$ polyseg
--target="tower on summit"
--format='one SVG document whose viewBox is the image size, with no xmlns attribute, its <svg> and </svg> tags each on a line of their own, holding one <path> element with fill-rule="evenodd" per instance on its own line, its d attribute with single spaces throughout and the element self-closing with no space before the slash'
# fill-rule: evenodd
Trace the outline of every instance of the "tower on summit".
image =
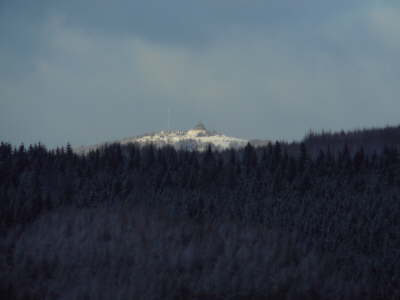
<svg viewBox="0 0 400 300">
<path fill-rule="evenodd" d="M 209 135 L 209 133 L 206 128 L 204 124 L 201 122 L 199 122 L 194 128 L 187 131 L 187 133 L 189 136 L 198 137 L 205 136 Z"/>
<path fill-rule="evenodd" d="M 202 122 L 200 122 L 192 129 L 196 130 L 207 131 L 206 127 L 205 126 Z"/>
</svg>

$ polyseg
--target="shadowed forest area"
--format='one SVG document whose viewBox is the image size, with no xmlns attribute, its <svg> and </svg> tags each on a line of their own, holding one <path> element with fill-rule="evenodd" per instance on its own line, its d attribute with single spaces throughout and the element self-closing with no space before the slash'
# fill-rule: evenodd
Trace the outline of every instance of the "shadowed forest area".
<svg viewBox="0 0 400 300">
<path fill-rule="evenodd" d="M 15 147 L 5 143 L 0 144 L 0 299 L 183 299 L 336 299 L 400 299 L 400 126 L 349 132 L 308 134 L 301 143 L 274 142 L 262 147 L 247 146 L 240 150 L 215 151 L 210 147 L 204 152 L 176 150 L 171 147 L 163 147 L 111 144 L 85 155 L 76 155 L 70 145 L 49 151 L 41 144 Z"/>
</svg>

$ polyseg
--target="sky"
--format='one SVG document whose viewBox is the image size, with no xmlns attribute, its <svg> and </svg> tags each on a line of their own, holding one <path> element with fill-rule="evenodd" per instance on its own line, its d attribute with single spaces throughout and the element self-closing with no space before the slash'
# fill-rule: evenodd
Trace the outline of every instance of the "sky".
<svg viewBox="0 0 400 300">
<path fill-rule="evenodd" d="M 205 0 L 199 1 L 177 0 L 112 0 L 65 0 L 0 0 L 0 140 L 17 145 L 40 142 L 50 147 L 70 143 L 74 146 L 87 145 L 167 129 L 170 108 L 172 129 L 190 129 L 200 120 L 210 129 L 241 138 L 279 139 L 288 141 L 301 139 L 309 130 L 340 130 L 400 124 L 400 1 L 368 0 L 302 0 Z"/>
</svg>

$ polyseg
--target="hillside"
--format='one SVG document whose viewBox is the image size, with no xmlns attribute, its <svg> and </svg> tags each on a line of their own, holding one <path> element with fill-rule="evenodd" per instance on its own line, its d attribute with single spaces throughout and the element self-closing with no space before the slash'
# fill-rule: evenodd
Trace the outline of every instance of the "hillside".
<svg viewBox="0 0 400 300">
<path fill-rule="evenodd" d="M 243 139 L 229 136 L 213 131 L 209 131 L 201 122 L 193 128 L 188 130 L 183 130 L 169 131 L 163 130 L 159 132 L 137 136 L 90 146 L 79 147 L 74 150 L 78 153 L 87 153 L 91 150 L 99 149 L 110 143 L 115 143 L 123 145 L 130 144 L 147 145 L 152 144 L 159 148 L 160 147 L 168 145 L 181 150 L 195 150 L 202 151 L 206 150 L 209 145 L 216 150 L 223 150 L 231 148 L 237 149 L 245 146 L 250 141 Z"/>
<path fill-rule="evenodd" d="M 313 156 L 306 140 L 302 143 L 277 142 L 258 147 L 248 144 L 242 148 L 217 151 L 209 147 L 204 151 L 190 151 L 168 147 L 146 146 L 148 142 L 107 144 L 85 155 L 77 155 L 70 147 L 48 150 L 41 144 L 15 148 L 5 143 L 0 144 L 0 266 L 0 292 L 0 299 L 62 299 L 93 300 L 126 299 L 206 300 L 229 299 L 237 300 L 260 299 L 372 300 L 379 299 L 400 299 L 400 235 L 400 150 L 391 144 L 375 144 L 381 150 L 368 156 L 361 147 L 349 152 L 350 144 L 321 150 Z M 209 136 L 202 127 L 184 133 L 199 138 Z"/>
<path fill-rule="evenodd" d="M 310 150 L 329 149 L 334 152 L 339 150 L 346 146 L 348 147 L 349 151 L 354 152 L 363 147 L 364 153 L 371 154 L 374 152 L 382 152 L 385 147 L 391 147 L 400 148 L 400 125 L 397 126 L 388 126 L 381 128 L 378 127 L 374 128 L 368 128 L 346 131 L 339 131 L 335 132 L 331 131 L 312 131 L 307 134 L 303 140 L 303 141 Z"/>
</svg>

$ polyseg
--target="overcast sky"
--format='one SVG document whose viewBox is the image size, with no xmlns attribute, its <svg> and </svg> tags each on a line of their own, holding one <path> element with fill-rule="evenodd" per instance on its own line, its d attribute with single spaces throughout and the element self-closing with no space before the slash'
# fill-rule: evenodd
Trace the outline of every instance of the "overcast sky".
<svg viewBox="0 0 400 300">
<path fill-rule="evenodd" d="M 0 0 L 0 140 L 15 144 L 41 142 L 51 147 L 69 142 L 75 146 L 95 143 L 165 129 L 168 123 L 167 112 L 170 107 L 173 129 L 189 129 L 201 120 L 210 128 L 238 137 L 288 140 L 299 139 L 310 129 L 347 129 L 398 124 L 400 119 L 400 1 L 346 0 L 203 0 L 199 1 L 181 0 L 98 0 L 94 1 L 74 0 L 63 1 L 47 0 Z"/>
</svg>

